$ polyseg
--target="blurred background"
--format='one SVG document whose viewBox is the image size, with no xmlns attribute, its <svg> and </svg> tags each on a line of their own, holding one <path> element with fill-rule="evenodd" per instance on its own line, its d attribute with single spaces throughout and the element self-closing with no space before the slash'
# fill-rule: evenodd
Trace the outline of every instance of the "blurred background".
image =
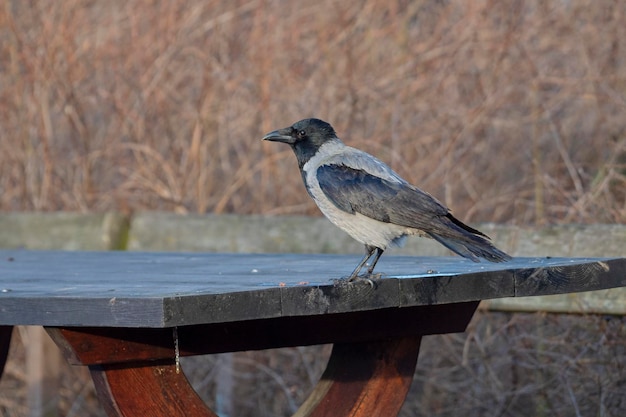
<svg viewBox="0 0 626 417">
<path fill-rule="evenodd" d="M 626 2 L 618 0 L 493 1 L 429 0 L 294 1 L 0 0 L 0 212 L 119 212 L 131 217 L 151 210 L 182 214 L 320 215 L 305 191 L 290 148 L 260 141 L 263 134 L 309 116 L 330 121 L 343 141 L 376 155 L 408 180 L 446 203 L 460 220 L 539 228 L 576 223 L 626 224 Z M 423 342 L 416 378 L 401 416 L 626 416 L 626 321 L 625 316 L 495 312 L 480 310 L 465 334 L 428 337 Z M 290 416 L 307 395 L 324 368 L 328 345 L 185 359 L 182 366 L 200 393 L 223 416 Z M 0 389 L 1 417 L 29 416 L 26 396 L 27 366 L 23 346 L 34 342 L 22 327 L 15 331 L 11 354 Z M 59 362 L 59 401 L 54 412 L 66 416 L 103 416 L 85 370 Z M 622 246 L 613 247 L 611 254 L 624 255 Z"/>
<path fill-rule="evenodd" d="M 489 221 L 523 224 L 587 222 L 623 222 L 626 218 L 626 5 L 620 1 L 397 1 L 163 1 L 3 1 L 0 10 L 0 210 L 136 211 L 145 209 L 203 213 L 319 214 L 305 192 L 289 148 L 261 142 L 262 134 L 314 115 L 331 123 L 345 142 L 377 155 L 406 178 L 446 202 L 463 221 Z"/>
</svg>

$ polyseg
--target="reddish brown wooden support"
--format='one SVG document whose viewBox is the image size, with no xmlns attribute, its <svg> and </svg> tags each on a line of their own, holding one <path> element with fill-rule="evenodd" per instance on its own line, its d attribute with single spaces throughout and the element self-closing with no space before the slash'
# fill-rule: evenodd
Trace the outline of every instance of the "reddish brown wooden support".
<svg viewBox="0 0 626 417">
<path fill-rule="evenodd" d="M 326 371 L 310 396 L 293 417 L 388 417 L 397 416 L 403 404 L 413 378 L 421 340 L 419 336 L 376 342 L 339 344 L 334 346 Z"/>
<path fill-rule="evenodd" d="M 399 413 L 412 381 L 420 345 L 421 337 L 417 336 L 376 342 L 335 344 L 324 374 L 312 393 L 295 415 L 295 417 L 392 417 Z M 109 416 L 163 416 L 218 417 L 203 402 L 190 385 L 182 372 L 177 373 L 173 361 L 157 363 L 147 362 L 89 366 L 101 402 Z"/>
<path fill-rule="evenodd" d="M 6 326 L 2 325 L 4 326 L 0 326 L 0 377 L 2 376 L 4 369 L 5 364 L 7 359 L 9 350 L 13 326 Z"/>
<path fill-rule="evenodd" d="M 422 335 L 464 331 L 479 302 L 447 304 L 344 314 L 259 320 L 249 322 L 179 327 L 176 331 L 179 353 L 184 356 L 210 353 L 334 342 L 334 347 L 325 372 L 313 392 L 296 413 L 295 417 L 392 417 L 398 415 L 411 384 L 417 360 Z M 176 373 L 174 362 L 175 350 L 172 329 L 113 328 L 47 328 L 48 332 L 71 363 L 89 366 L 99 397 L 109 416 L 168 416 L 217 417 L 201 400 L 182 373 Z"/>
<path fill-rule="evenodd" d="M 152 363 L 113 365 L 102 365 L 89 367 L 101 403 L 109 416 L 128 416 L 174 417 L 178 416 L 201 417 L 218 417 L 204 403 L 190 385 L 181 370 L 178 373 L 173 362 L 167 363 Z"/>
<path fill-rule="evenodd" d="M 412 381 L 422 336 L 409 336 L 380 341 L 345 343 L 335 344 L 325 372 L 312 393 L 296 413 L 295 417 L 392 417 L 399 413 Z M 99 398 L 109 417 L 151 416 L 158 417 L 164 416 L 218 417 L 204 403 L 190 385 L 182 372 L 177 373 L 173 359 L 153 361 L 145 360 L 137 362 L 94 364 L 89 365 Z M 76 349 L 78 344 L 92 345 L 98 341 L 99 335 L 83 334 L 79 343 L 76 339 L 72 345 Z M 68 344 L 68 339 L 63 337 L 65 331 L 58 329 L 49 329 L 50 334 L 59 345 Z M 158 356 L 161 347 L 155 347 L 154 356 Z"/>
</svg>

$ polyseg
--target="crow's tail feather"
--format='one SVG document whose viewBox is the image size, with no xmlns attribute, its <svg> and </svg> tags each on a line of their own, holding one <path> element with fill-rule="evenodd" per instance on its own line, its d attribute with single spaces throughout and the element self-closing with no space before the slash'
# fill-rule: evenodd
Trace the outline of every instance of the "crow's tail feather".
<svg viewBox="0 0 626 417">
<path fill-rule="evenodd" d="M 497 248 L 486 239 L 481 236 L 475 235 L 471 238 L 461 240 L 456 238 L 443 237 L 435 234 L 428 234 L 433 238 L 446 247 L 461 256 L 471 260 L 474 262 L 479 262 L 479 257 L 495 263 L 508 261 L 513 258 L 511 256 Z"/>
<path fill-rule="evenodd" d="M 448 226 L 450 233 L 445 233 L 445 236 L 434 232 L 428 232 L 430 236 L 446 247 L 459 255 L 471 260 L 478 263 L 480 257 L 491 262 L 505 262 L 511 260 L 511 256 L 497 248 L 491 243 L 488 236 L 477 230 L 466 225 L 454 217 L 450 214 L 442 218 L 449 221 Z"/>
</svg>

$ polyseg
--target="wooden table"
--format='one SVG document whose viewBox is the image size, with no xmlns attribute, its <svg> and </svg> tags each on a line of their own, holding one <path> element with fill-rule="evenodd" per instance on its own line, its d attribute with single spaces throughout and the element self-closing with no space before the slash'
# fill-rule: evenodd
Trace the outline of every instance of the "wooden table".
<svg viewBox="0 0 626 417">
<path fill-rule="evenodd" d="M 373 287 L 365 282 L 333 283 L 330 278 L 348 275 L 358 260 L 359 256 L 321 255 L 202 254 L 102 252 L 0 251 L 0 372 L 5 363 L 12 325 L 43 325 L 71 363 L 89 366 L 100 400 L 110 416 L 216 416 L 200 399 L 177 367 L 176 356 L 250 350 L 327 343 L 335 344 L 327 368 L 315 389 L 295 416 L 392 416 L 398 414 L 412 381 L 422 335 L 464 331 L 481 299 L 542 295 L 594 290 L 626 286 L 626 259 L 517 258 L 505 264 L 473 263 L 457 257 L 383 257 L 378 269 L 388 274 Z"/>
</svg>

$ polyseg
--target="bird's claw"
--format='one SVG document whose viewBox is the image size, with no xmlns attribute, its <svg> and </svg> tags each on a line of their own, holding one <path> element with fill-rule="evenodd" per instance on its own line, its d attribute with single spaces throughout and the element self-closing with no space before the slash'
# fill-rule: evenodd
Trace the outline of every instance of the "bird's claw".
<svg viewBox="0 0 626 417">
<path fill-rule="evenodd" d="M 358 276 L 353 279 L 348 281 L 351 282 L 351 283 L 361 281 L 365 282 L 370 285 L 370 286 L 372 289 L 376 289 L 377 286 L 375 282 L 370 278 Z"/>
<path fill-rule="evenodd" d="M 364 282 L 368 284 L 371 288 L 376 289 L 377 285 L 377 281 L 381 279 L 383 275 L 382 273 L 366 273 L 368 274 L 357 275 L 333 280 L 335 284 L 350 284 L 360 282 Z"/>
</svg>

